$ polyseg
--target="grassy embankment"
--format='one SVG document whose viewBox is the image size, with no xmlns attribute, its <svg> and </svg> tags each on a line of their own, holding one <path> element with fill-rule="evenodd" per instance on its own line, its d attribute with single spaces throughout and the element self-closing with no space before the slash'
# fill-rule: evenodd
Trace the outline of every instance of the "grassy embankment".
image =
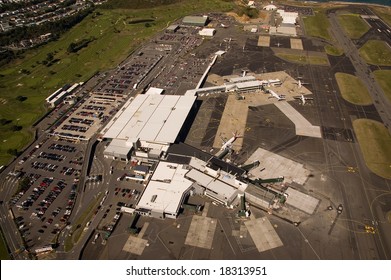
<svg viewBox="0 0 391 280">
<path fill-rule="evenodd" d="M 327 18 L 325 9 L 318 8 L 314 10 L 314 16 L 307 16 L 303 17 L 304 26 L 306 34 L 313 37 L 321 38 L 329 42 L 330 45 L 325 46 L 326 53 L 335 56 L 339 56 L 343 54 L 342 50 L 334 44 L 333 39 L 329 32 L 330 24 Z"/>
<path fill-rule="evenodd" d="M 278 53 L 275 55 L 285 60 L 295 63 L 303 64 L 320 65 L 329 65 L 329 61 L 328 61 L 327 57 L 312 55 L 300 55 L 292 54 Z"/>
<path fill-rule="evenodd" d="M 351 39 L 358 39 L 367 32 L 370 28 L 370 26 L 357 14 L 341 14 L 337 16 L 338 18 L 339 23 Z"/>
<path fill-rule="evenodd" d="M 391 179 L 391 136 L 386 127 L 382 123 L 375 121 L 367 119 L 358 119 L 353 122 L 353 127 L 359 143 L 365 161 L 368 168 L 374 173 L 379 176 L 384 178 Z"/>
<path fill-rule="evenodd" d="M 358 105 L 368 105 L 372 104 L 372 100 L 367 89 L 362 81 L 355 76 L 349 74 L 343 73 L 335 73 L 335 77 L 342 96 L 345 100 L 351 103 Z"/>
<path fill-rule="evenodd" d="M 383 66 L 391 66 L 391 50 L 387 44 L 383 41 L 377 40 L 369 40 L 360 48 L 359 52 L 361 57 L 369 64 Z"/>
<path fill-rule="evenodd" d="M 391 102 L 391 70 L 376 70 L 378 71 L 374 71 L 374 75 L 377 82 L 380 85 L 389 101 Z"/>
<path fill-rule="evenodd" d="M 102 6 L 65 34 L 58 40 L 33 50 L 26 51 L 24 58 L 0 68 L 0 119 L 4 119 L 9 122 L 0 126 L 0 165 L 7 164 L 13 156 L 6 152 L 10 149 L 20 150 L 32 141 L 33 132 L 30 126 L 48 110 L 44 104 L 44 99 L 57 89 L 65 84 L 84 81 L 97 72 L 115 67 L 143 42 L 164 28 L 171 22 L 184 16 L 190 14 L 212 11 L 226 11 L 232 9 L 233 5 L 231 1 L 215 0 L 211 1 L 205 0 L 189 0 L 185 1 L 161 0 L 161 3 L 172 2 L 173 4 L 158 6 L 155 2 L 153 7 L 148 9 L 130 9 L 134 7 L 143 8 L 151 4 L 141 0 L 135 1 L 116 0 Z M 76 43 L 83 40 L 92 40 L 89 44 L 76 52 L 68 52 L 68 48 L 71 43 Z M 25 101 L 19 101 L 14 98 L 18 96 L 28 97 Z M 21 131 L 15 131 L 15 126 L 22 126 Z"/>
</svg>

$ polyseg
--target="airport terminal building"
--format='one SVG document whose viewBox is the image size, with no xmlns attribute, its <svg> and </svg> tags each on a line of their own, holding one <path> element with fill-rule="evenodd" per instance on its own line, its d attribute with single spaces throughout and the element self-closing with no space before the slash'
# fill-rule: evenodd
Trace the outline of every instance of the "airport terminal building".
<svg viewBox="0 0 391 280">
<path fill-rule="evenodd" d="M 193 107 L 195 107 L 196 96 L 180 96 L 151 94 L 137 95 L 134 99 L 129 99 L 102 131 L 102 138 L 110 141 L 104 152 L 105 157 L 120 160 L 128 161 L 132 152 L 138 157 L 158 158 L 168 149 L 171 144 L 175 143 L 180 136 L 182 128 L 186 122 Z"/>
</svg>

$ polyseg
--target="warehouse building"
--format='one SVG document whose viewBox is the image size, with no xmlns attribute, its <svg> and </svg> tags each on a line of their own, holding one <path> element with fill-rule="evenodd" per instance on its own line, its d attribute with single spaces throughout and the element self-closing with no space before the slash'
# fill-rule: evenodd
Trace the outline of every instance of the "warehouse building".
<svg viewBox="0 0 391 280">
<path fill-rule="evenodd" d="M 199 35 L 205 37 L 213 37 L 215 35 L 216 31 L 214 28 L 203 28 L 203 29 L 199 31 Z"/>
<path fill-rule="evenodd" d="M 129 99 L 102 131 L 102 138 L 110 141 L 104 152 L 105 157 L 128 161 L 133 150 L 137 157 L 142 157 L 159 158 L 161 154 L 165 152 L 171 144 L 175 143 L 181 134 L 182 128 L 186 122 L 190 119 L 189 115 L 191 111 L 195 106 L 196 96 L 182 96 L 152 94 L 138 95 L 135 99 Z"/>
<path fill-rule="evenodd" d="M 182 23 L 185 25 L 195 26 L 199 26 L 201 27 L 206 25 L 208 20 L 208 17 L 206 16 L 187 16 L 183 18 Z"/>
</svg>

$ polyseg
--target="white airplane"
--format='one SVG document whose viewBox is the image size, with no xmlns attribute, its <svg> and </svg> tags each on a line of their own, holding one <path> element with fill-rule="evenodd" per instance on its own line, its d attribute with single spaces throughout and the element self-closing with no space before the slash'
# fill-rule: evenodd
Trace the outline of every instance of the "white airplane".
<svg viewBox="0 0 391 280">
<path fill-rule="evenodd" d="M 294 84 L 297 84 L 299 89 L 304 85 L 308 85 L 310 83 L 302 82 L 301 79 L 298 79 L 298 82 L 294 82 Z"/>
<path fill-rule="evenodd" d="M 279 43 L 274 44 L 278 47 L 282 46 L 282 44 L 278 42 Z"/>
<path fill-rule="evenodd" d="M 233 135 L 234 136 L 230 138 L 230 139 L 226 141 L 223 138 L 222 141 L 223 139 L 223 144 L 221 148 L 221 150 L 231 149 L 233 142 L 236 141 L 237 137 L 238 138 L 244 137 L 242 136 L 237 134 L 237 132 L 234 133 L 232 133 Z"/>
<path fill-rule="evenodd" d="M 305 105 L 307 99 L 308 100 L 313 100 L 313 98 L 309 97 L 305 97 L 302 93 L 301 96 L 295 96 L 294 99 L 300 99 L 302 101 L 302 105 Z"/>
<path fill-rule="evenodd" d="M 276 98 L 278 101 L 285 100 L 285 95 L 279 95 L 272 90 L 268 90 L 267 94 L 268 93 L 272 94 L 271 95 L 269 98 L 269 99 L 272 98 Z"/>
</svg>

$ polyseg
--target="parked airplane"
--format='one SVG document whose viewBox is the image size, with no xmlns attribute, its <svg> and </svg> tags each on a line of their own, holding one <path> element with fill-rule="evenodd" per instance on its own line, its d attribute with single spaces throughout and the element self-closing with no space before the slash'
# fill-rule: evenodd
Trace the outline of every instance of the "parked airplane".
<svg viewBox="0 0 391 280">
<path fill-rule="evenodd" d="M 266 92 L 271 94 L 271 97 L 270 95 L 269 99 L 272 98 L 276 98 L 278 101 L 285 100 L 285 95 L 279 95 L 272 90 L 269 90 Z"/>
<path fill-rule="evenodd" d="M 237 137 L 238 138 L 244 137 L 242 136 L 237 134 L 237 130 L 235 133 L 231 133 L 234 135 L 230 139 L 226 141 L 227 140 L 221 139 L 223 140 L 223 144 L 221 148 L 221 150 L 231 149 L 233 142 L 236 141 Z"/>
<path fill-rule="evenodd" d="M 302 105 L 305 105 L 307 99 L 308 100 L 313 100 L 313 98 L 309 97 L 305 97 L 302 93 L 301 96 L 295 96 L 294 99 L 300 99 L 302 101 Z"/>
<path fill-rule="evenodd" d="M 298 85 L 298 88 L 300 88 L 304 85 L 308 85 L 310 83 L 302 82 L 301 79 L 298 79 L 298 82 L 295 82 L 293 83 Z"/>
<path fill-rule="evenodd" d="M 274 44 L 278 47 L 282 46 L 282 44 L 278 42 L 279 43 Z"/>
</svg>

